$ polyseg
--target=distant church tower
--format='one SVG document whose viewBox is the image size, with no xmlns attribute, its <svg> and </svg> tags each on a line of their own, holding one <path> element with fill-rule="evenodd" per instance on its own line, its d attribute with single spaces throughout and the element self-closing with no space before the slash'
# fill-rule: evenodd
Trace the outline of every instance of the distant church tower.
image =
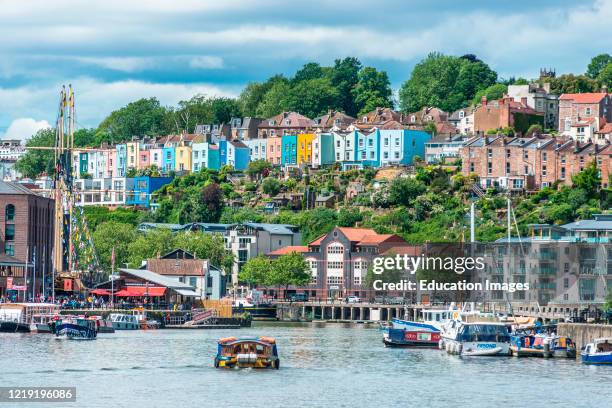
<svg viewBox="0 0 612 408">
<path fill-rule="evenodd" d="M 547 69 L 545 68 L 541 68 L 540 71 L 540 79 L 550 78 L 554 78 L 556 77 L 556 73 L 554 69 L 552 68 Z"/>
</svg>

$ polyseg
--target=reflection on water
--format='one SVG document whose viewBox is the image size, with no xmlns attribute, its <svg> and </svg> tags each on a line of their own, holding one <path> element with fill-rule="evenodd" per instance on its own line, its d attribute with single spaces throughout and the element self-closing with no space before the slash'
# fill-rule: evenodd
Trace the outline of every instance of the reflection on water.
<svg viewBox="0 0 612 408">
<path fill-rule="evenodd" d="M 311 324 L 256 323 L 253 328 L 237 330 L 191 330 L 127 331 L 100 335 L 96 341 L 79 341 L 59 340 L 50 335 L 0 334 L 0 385 L 5 386 L 76 386 L 78 404 L 89 407 L 260 407 L 345 407 L 392 407 L 396 406 L 445 407 L 537 406 L 545 402 L 547 406 L 568 407 L 607 407 L 612 405 L 612 367 L 583 366 L 577 362 L 557 359 L 461 358 L 433 350 L 387 349 L 382 344 L 380 332 L 366 326 Z M 277 337 L 281 362 L 281 370 L 252 371 L 220 370 L 213 368 L 217 337 L 253 337 L 262 335 Z"/>
</svg>

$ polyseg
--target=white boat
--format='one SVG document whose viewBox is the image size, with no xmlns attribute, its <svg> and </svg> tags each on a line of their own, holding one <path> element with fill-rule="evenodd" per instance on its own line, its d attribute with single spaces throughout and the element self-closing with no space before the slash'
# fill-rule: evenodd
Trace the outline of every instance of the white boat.
<svg viewBox="0 0 612 408">
<path fill-rule="evenodd" d="M 402 329 L 410 331 L 439 332 L 441 331 L 444 324 L 451 320 L 453 312 L 452 310 L 440 309 L 421 309 L 422 321 L 416 321 L 405 319 L 400 319 L 396 318 L 392 319 L 392 328 L 397 329 Z"/>
<path fill-rule="evenodd" d="M 612 338 L 601 338 L 595 340 L 591 343 L 587 344 L 585 348 L 581 354 L 582 361 L 584 364 L 588 364 L 607 365 L 612 364 Z"/>
<path fill-rule="evenodd" d="M 19 332 L 52 333 L 50 325 L 59 315 L 59 306 L 51 303 L 4 303 L 0 305 L 0 332 Z"/>
<path fill-rule="evenodd" d="M 112 325 L 113 329 L 118 330 L 136 330 L 140 329 L 140 323 L 137 315 L 131 314 L 115 313 L 110 314 L 110 318 Z"/>
<path fill-rule="evenodd" d="M 506 326 L 503 323 L 491 320 L 489 321 L 457 322 L 454 329 L 455 336 L 451 338 L 448 332 L 445 335 L 443 346 L 447 353 L 465 356 L 510 356 L 510 335 Z"/>
</svg>

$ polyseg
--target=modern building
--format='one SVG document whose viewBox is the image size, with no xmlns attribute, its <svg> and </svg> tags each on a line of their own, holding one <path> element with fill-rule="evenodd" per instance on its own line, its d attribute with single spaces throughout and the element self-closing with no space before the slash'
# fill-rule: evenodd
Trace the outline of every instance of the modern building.
<svg viewBox="0 0 612 408">
<path fill-rule="evenodd" d="M 43 293 L 43 286 L 46 294 L 52 286 L 52 261 L 54 214 L 55 210 L 54 200 L 40 196 L 19 184 L 0 181 L 0 229 L 1 233 L 0 252 L 0 296 L 7 296 L 13 299 L 21 301 L 37 297 Z"/>
</svg>

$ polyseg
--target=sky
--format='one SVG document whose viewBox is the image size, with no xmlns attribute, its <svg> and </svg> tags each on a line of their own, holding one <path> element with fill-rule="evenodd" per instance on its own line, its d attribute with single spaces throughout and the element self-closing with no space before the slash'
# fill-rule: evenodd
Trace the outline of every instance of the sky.
<svg viewBox="0 0 612 408">
<path fill-rule="evenodd" d="M 54 123 L 57 113 L 58 95 L 62 84 L 72 84 L 76 93 L 77 127 L 94 127 L 113 110 L 139 98 L 155 96 L 165 105 L 173 105 L 198 93 L 213 96 L 237 96 L 247 82 L 264 80 L 276 73 L 291 75 L 306 62 L 315 61 L 328 66 L 337 58 L 356 56 L 365 64 L 387 71 L 396 91 L 408 77 L 414 65 L 432 51 L 455 55 L 475 54 L 497 71 L 500 77 L 538 77 L 540 67 L 552 67 L 559 73 L 583 73 L 592 56 L 612 50 L 612 0 L 465 1 L 447 0 L 339 0 L 332 1 L 252 0 L 0 0 L 0 137 L 26 139 L 37 130 Z"/>
</svg>

